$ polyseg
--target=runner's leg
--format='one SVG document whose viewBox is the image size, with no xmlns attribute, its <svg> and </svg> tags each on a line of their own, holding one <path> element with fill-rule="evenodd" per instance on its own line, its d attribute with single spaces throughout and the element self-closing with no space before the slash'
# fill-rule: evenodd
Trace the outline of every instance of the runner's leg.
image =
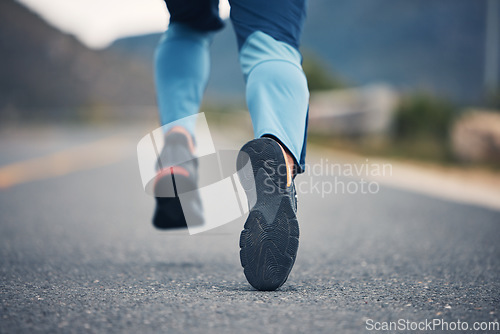
<svg viewBox="0 0 500 334">
<path fill-rule="evenodd" d="M 222 28 L 223 24 L 218 14 L 218 0 L 165 0 L 171 16 L 168 29 L 162 37 L 155 52 L 155 79 L 161 124 L 165 125 L 185 117 L 198 113 L 203 95 L 208 79 L 210 69 L 209 54 L 209 46 L 213 32 Z M 177 124 L 185 127 L 192 135 L 194 131 L 194 121 L 184 124 Z"/>
<path fill-rule="evenodd" d="M 266 0 L 230 0 L 231 6 L 231 19 L 237 36 L 240 56 L 240 62 L 246 83 L 246 97 L 254 128 L 254 134 L 256 138 L 268 135 L 276 138 L 286 147 L 300 167 L 299 172 L 303 172 L 305 161 L 305 150 L 309 93 L 306 79 L 301 66 L 302 57 L 298 50 L 300 37 L 305 17 L 306 5 L 307 0 L 277 0 L 270 2 Z"/>
</svg>

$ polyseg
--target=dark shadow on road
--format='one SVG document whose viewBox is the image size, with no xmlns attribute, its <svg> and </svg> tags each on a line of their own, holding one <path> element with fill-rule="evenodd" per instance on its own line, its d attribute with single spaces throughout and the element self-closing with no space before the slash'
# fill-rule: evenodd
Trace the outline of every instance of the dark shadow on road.
<svg viewBox="0 0 500 334">
<path fill-rule="evenodd" d="M 224 286 L 219 286 L 220 289 L 230 291 L 246 292 L 263 293 L 286 293 L 299 291 L 293 286 L 284 286 L 276 290 L 272 291 L 261 291 L 257 290 L 248 284 L 244 284 L 246 285 L 236 286 L 238 287 L 230 286 L 232 287 Z"/>
<path fill-rule="evenodd" d="M 148 263 L 147 266 L 152 267 L 160 271 L 166 271 L 174 269 L 176 270 L 191 269 L 195 268 L 198 269 L 203 267 L 203 263 L 182 262 L 177 263 L 173 262 L 156 262 L 152 263 Z"/>
</svg>

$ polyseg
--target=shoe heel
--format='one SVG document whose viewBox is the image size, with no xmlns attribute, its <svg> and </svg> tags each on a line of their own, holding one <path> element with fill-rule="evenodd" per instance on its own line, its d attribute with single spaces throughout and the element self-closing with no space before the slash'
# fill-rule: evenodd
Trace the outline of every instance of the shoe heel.
<svg viewBox="0 0 500 334">
<path fill-rule="evenodd" d="M 279 144 L 274 140 L 270 138 L 260 138 L 251 141 L 244 145 L 240 151 L 237 158 L 237 168 L 241 183 L 244 189 L 252 189 L 254 182 L 249 180 L 249 176 L 238 171 L 243 170 L 250 160 L 253 177 L 256 178 L 259 170 L 263 169 L 263 170 L 274 184 L 279 188 L 285 190 L 287 185 L 287 173 L 286 162 Z"/>
</svg>

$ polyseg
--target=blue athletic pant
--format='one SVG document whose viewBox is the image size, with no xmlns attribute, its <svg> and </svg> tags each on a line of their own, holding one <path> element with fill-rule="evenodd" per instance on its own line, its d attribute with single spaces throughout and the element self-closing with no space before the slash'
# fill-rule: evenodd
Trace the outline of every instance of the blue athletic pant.
<svg viewBox="0 0 500 334">
<path fill-rule="evenodd" d="M 235 30 L 238 43 L 240 64 L 246 83 L 246 98 L 256 138 L 267 135 L 274 136 L 284 144 L 292 154 L 300 167 L 298 172 L 303 172 L 305 159 L 309 92 L 306 79 L 301 66 L 302 57 L 298 50 L 300 37 L 305 17 L 307 0 L 230 0 L 231 10 L 230 17 Z M 161 123 L 164 125 L 194 114 L 198 113 L 210 70 L 209 47 L 213 34 L 225 25 L 218 15 L 218 0 L 165 0 L 171 16 L 169 27 L 158 45 L 155 56 L 155 78 Z M 192 124 L 185 124 L 189 131 L 193 132 Z"/>
</svg>

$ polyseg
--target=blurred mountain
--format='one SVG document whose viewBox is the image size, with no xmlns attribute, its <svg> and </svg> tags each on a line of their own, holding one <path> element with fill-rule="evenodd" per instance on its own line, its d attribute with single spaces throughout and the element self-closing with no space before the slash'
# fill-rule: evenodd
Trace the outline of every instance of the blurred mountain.
<svg viewBox="0 0 500 334">
<path fill-rule="evenodd" d="M 393 85 L 399 90 L 426 90 L 461 103 L 479 103 L 483 94 L 486 0 L 356 0 L 314 0 L 309 2 L 308 18 L 302 40 L 303 48 L 325 62 L 352 86 L 383 81 Z M 21 110 L 31 117 L 45 117 L 49 111 L 61 117 L 83 110 L 95 109 L 101 106 L 129 106 L 155 105 L 152 64 L 154 50 L 161 34 L 132 37 L 119 40 L 106 49 L 98 51 L 87 49 L 74 38 L 50 26 L 38 16 L 13 0 L 0 0 L 0 117 L 8 114 L 23 115 Z M 207 90 L 207 98 L 218 102 L 243 98 L 244 86 L 239 66 L 234 32 L 229 21 L 225 28 L 215 36 L 212 46 L 212 73 Z"/>
<path fill-rule="evenodd" d="M 486 4 L 488 0 L 378 0 L 362 1 L 340 0 L 315 0 L 310 2 L 309 17 L 303 37 L 304 46 L 316 51 L 331 63 L 340 75 L 356 83 L 366 83 L 376 81 L 384 81 L 392 84 L 401 89 L 424 89 L 463 102 L 477 102 L 481 97 L 483 92 Z"/>
<path fill-rule="evenodd" d="M 459 103 L 479 103 L 483 95 L 486 0 L 356 0 L 314 0 L 309 2 L 308 16 L 302 40 L 302 48 L 324 60 L 342 77 L 353 85 L 365 84 L 382 81 L 393 85 L 400 90 L 423 90 L 450 98 Z M 234 33 L 229 22 L 226 28 L 215 36 L 212 48 L 212 76 L 207 90 L 209 96 L 241 96 L 243 91 L 243 80 L 239 71 Z M 110 49 L 120 53 L 127 53 L 144 62 L 150 62 L 159 34 L 127 38 L 115 42 Z"/>
<path fill-rule="evenodd" d="M 135 61 L 125 55 L 116 53 L 111 50 L 95 51 L 87 49 L 72 36 L 65 34 L 50 26 L 35 14 L 16 2 L 9 0 L 1 0 L 0 5 L 0 90 L 0 110 L 2 119 L 13 115 L 38 119 L 49 115 L 70 118 L 80 109 L 111 105 L 118 106 L 155 105 L 151 65 L 147 62 Z"/>
</svg>

